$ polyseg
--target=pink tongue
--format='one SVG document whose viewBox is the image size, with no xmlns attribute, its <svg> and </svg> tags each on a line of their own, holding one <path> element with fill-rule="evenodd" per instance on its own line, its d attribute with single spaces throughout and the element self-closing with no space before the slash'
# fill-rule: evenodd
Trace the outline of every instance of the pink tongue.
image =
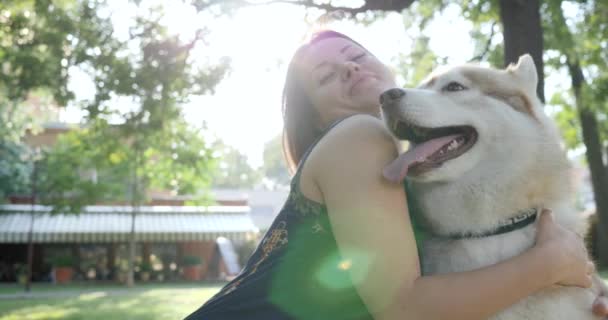
<svg viewBox="0 0 608 320">
<path fill-rule="evenodd" d="M 403 153 L 396 159 L 384 168 L 383 173 L 385 178 L 395 183 L 401 183 L 406 176 L 409 168 L 414 164 L 423 162 L 431 155 L 461 135 L 451 135 L 430 140 L 416 146 Z"/>
</svg>

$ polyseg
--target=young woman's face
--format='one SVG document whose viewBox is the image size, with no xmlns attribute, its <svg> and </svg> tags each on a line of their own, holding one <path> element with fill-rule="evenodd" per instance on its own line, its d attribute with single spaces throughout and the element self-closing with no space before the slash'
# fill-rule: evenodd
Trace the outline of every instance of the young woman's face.
<svg viewBox="0 0 608 320">
<path fill-rule="evenodd" d="M 299 60 L 300 72 L 307 93 L 320 115 L 323 127 L 336 120 L 352 114 L 364 113 L 377 116 L 380 112 L 379 95 L 386 90 L 395 87 L 394 77 L 388 68 L 363 48 L 347 39 L 337 37 L 320 40 L 303 52 Z"/>
</svg>

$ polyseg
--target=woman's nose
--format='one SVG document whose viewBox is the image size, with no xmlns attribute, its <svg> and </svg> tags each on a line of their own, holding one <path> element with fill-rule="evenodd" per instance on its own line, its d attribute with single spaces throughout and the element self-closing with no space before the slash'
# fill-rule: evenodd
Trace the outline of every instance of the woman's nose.
<svg viewBox="0 0 608 320">
<path fill-rule="evenodd" d="M 343 65 L 342 76 L 342 80 L 349 80 L 353 75 L 354 74 L 360 71 L 360 66 L 356 63 L 352 61 L 346 61 Z"/>
</svg>

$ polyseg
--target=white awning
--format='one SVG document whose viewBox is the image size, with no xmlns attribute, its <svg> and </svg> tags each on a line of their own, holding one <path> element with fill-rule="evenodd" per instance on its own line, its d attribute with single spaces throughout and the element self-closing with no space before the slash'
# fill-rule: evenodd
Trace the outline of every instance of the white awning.
<svg viewBox="0 0 608 320">
<path fill-rule="evenodd" d="M 41 206 L 21 205 L 0 205 L 0 243 L 27 243 L 30 226 L 33 216 L 33 243 L 94 243 L 127 242 L 131 231 L 131 206 L 87 206 L 78 214 L 50 214 L 50 207 Z M 140 242 L 176 242 L 210 240 L 214 241 L 221 236 L 234 241 L 249 239 L 256 236 L 259 231 L 252 221 L 249 207 L 243 206 L 236 207 L 226 206 L 198 207 L 182 206 L 141 206 L 135 218 L 135 239 Z"/>
</svg>

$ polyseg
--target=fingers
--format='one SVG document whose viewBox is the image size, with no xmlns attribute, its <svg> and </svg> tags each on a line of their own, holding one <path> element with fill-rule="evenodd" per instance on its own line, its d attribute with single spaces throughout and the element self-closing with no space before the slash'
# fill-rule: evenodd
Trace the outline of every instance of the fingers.
<svg viewBox="0 0 608 320">
<path fill-rule="evenodd" d="M 594 315 L 602 317 L 607 316 L 608 316 L 608 300 L 605 296 L 603 296 L 597 297 L 592 306 L 592 310 Z"/>
</svg>

